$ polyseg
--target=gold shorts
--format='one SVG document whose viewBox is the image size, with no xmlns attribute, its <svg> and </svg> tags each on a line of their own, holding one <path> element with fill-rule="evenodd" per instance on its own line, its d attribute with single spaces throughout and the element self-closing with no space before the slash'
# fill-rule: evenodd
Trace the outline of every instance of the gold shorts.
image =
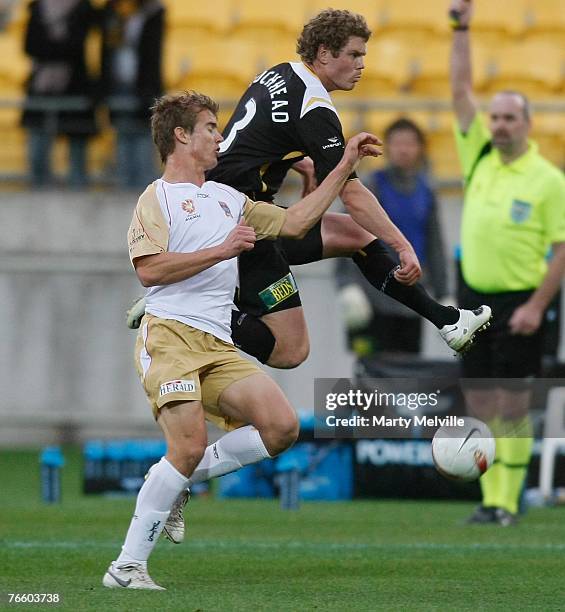
<svg viewBox="0 0 565 612">
<path fill-rule="evenodd" d="M 201 401 L 206 414 L 206 418 L 221 428 L 228 430 L 234 429 L 243 425 L 222 414 L 219 405 L 219 399 L 223 391 L 232 383 L 257 373 L 265 374 L 261 369 L 246 359 L 240 356 L 234 346 L 217 338 L 211 334 L 174 320 L 160 318 L 147 314 L 143 318 L 136 341 L 135 354 L 136 367 L 156 419 L 161 408 L 169 402 L 184 401 Z"/>
</svg>

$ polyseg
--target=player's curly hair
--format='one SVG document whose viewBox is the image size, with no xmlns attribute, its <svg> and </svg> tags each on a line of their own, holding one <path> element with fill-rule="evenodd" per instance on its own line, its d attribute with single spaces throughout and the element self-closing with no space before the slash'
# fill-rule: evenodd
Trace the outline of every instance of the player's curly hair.
<svg viewBox="0 0 565 612">
<path fill-rule="evenodd" d="M 370 38 L 371 32 L 363 16 L 346 10 L 338 10 L 329 8 L 322 11 L 306 23 L 297 41 L 297 53 L 305 63 L 312 63 L 316 57 L 320 45 L 325 45 L 331 52 L 336 58 L 351 36 L 357 36 L 366 41 Z"/>
<path fill-rule="evenodd" d="M 191 133 L 194 129 L 198 113 L 205 109 L 211 111 L 214 115 L 218 114 L 219 106 L 212 98 L 197 92 L 188 90 L 178 93 L 165 95 L 157 99 L 151 109 L 151 127 L 153 140 L 158 150 L 163 164 L 174 149 L 175 145 L 174 128 L 181 127 Z"/>
</svg>

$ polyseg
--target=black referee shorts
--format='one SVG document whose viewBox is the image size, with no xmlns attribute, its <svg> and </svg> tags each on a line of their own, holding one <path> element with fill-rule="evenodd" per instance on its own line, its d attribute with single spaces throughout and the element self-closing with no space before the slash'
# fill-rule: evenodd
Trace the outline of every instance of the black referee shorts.
<svg viewBox="0 0 565 612">
<path fill-rule="evenodd" d="M 235 297 L 236 307 L 241 311 L 257 316 L 301 306 L 301 300 L 297 285 L 289 265 L 305 264 L 322 259 L 321 221 L 301 240 L 282 239 L 257 241 L 252 251 L 243 252 L 239 257 L 239 289 Z"/>
<path fill-rule="evenodd" d="M 532 294 L 534 290 L 486 294 L 475 291 L 463 282 L 459 298 L 460 308 L 476 308 L 478 304 L 488 304 L 494 312 L 490 327 L 479 335 L 473 348 L 462 356 L 462 377 L 470 379 L 514 379 L 504 382 L 499 380 L 497 386 L 516 390 L 528 387 L 527 380 L 540 375 L 541 371 L 543 348 L 543 323 L 535 334 L 528 336 L 511 334 L 508 325 L 510 318 L 517 307 L 525 303 Z M 468 381 L 466 387 L 491 387 L 488 384 Z M 516 379 L 522 379 L 522 383 Z"/>
</svg>

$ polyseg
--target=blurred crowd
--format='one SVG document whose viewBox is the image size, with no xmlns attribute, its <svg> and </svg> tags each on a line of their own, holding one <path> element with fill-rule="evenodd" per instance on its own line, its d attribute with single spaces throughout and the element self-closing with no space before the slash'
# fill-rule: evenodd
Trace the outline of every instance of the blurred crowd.
<svg viewBox="0 0 565 612">
<path fill-rule="evenodd" d="M 116 161 L 115 184 L 125 188 L 141 188 L 157 176 L 157 166 L 149 129 L 150 105 L 163 91 L 161 65 L 165 10 L 160 0 L 110 0 L 101 8 L 95 8 L 89 0 L 33 0 L 29 5 L 29 18 L 25 34 L 24 48 L 31 61 L 31 72 L 27 81 L 22 123 L 28 132 L 28 160 L 31 184 L 35 187 L 46 187 L 54 182 L 50 155 L 57 136 L 67 137 L 69 145 L 67 184 L 71 187 L 82 188 L 88 185 L 87 154 L 89 139 L 98 132 L 98 111 L 105 106 L 116 135 Z M 92 30 L 100 31 L 102 42 L 97 76 L 93 75 L 86 58 L 86 40 Z"/>
</svg>

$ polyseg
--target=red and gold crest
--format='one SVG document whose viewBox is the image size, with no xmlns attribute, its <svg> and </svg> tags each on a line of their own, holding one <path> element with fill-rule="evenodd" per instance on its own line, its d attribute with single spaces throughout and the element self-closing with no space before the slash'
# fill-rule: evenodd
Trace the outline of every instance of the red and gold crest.
<svg viewBox="0 0 565 612">
<path fill-rule="evenodd" d="M 182 209 L 189 214 L 190 214 L 194 213 L 196 209 L 194 202 L 190 199 L 186 199 L 188 200 L 183 201 L 181 205 Z"/>
</svg>

